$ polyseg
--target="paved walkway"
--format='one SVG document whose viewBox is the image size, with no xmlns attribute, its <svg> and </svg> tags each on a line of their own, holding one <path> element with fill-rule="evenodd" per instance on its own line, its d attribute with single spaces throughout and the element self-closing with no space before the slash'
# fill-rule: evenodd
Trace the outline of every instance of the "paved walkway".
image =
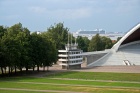
<svg viewBox="0 0 140 93">
<path fill-rule="evenodd" d="M 111 72 L 126 73 L 140 73 L 140 66 L 102 66 L 87 68 L 86 66 L 82 66 L 82 68 L 80 69 L 75 69 L 71 71 L 76 71 L 91 72 Z M 54 71 L 52 70 L 57 71 L 67 71 L 65 70 L 64 70 L 60 67 L 62 66 L 56 65 L 52 65 L 54 66 L 50 67 L 50 70 Z"/>
<path fill-rule="evenodd" d="M 78 80 L 83 81 L 91 81 L 104 82 L 115 82 L 128 83 L 136 83 L 140 84 L 140 82 L 132 81 L 118 81 L 106 80 L 92 80 L 80 79 L 76 79 L 64 78 L 50 78 L 53 79 L 66 80 L 76 80 L 80 81 Z"/>
<path fill-rule="evenodd" d="M 82 68 L 81 70 L 77 70 L 77 71 L 81 71 L 94 72 L 112 72 L 125 73 L 140 73 L 140 66 L 100 66 L 102 67 L 98 67 L 86 68 Z"/>
<path fill-rule="evenodd" d="M 0 90 L 12 90 L 23 91 L 27 91 L 40 92 L 50 92 L 63 93 L 87 93 L 85 92 L 80 92 L 68 91 L 64 91 L 52 90 L 42 90 L 30 89 L 26 89 L 14 88 L 0 88 Z"/>
</svg>

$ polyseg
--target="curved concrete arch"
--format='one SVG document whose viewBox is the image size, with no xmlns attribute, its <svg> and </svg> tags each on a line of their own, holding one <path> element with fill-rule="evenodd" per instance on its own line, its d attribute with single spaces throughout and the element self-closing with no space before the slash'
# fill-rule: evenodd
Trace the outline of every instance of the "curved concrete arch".
<svg viewBox="0 0 140 93">
<path fill-rule="evenodd" d="M 114 66 L 119 65 L 140 65 L 140 60 L 139 62 L 140 58 L 140 23 L 138 24 L 128 32 L 113 46 L 107 54 L 95 61 L 90 63 L 91 64 L 86 65 L 89 67 L 96 66 L 101 66 L 116 65 Z"/>
<path fill-rule="evenodd" d="M 138 24 L 128 32 L 112 47 L 113 50 L 118 51 L 118 50 L 120 46 L 131 42 L 140 40 L 140 23 Z"/>
</svg>

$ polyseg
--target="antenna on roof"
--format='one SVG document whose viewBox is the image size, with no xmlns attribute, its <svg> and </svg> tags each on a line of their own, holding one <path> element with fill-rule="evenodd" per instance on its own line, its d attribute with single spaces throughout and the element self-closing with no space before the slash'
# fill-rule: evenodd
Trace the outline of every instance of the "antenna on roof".
<svg viewBox="0 0 140 93">
<path fill-rule="evenodd" d="M 75 46 L 76 44 L 76 36 L 75 38 Z"/>
<path fill-rule="evenodd" d="M 68 33 L 68 46 L 69 44 L 69 31 Z"/>
<path fill-rule="evenodd" d="M 71 46 L 72 44 L 72 32 L 71 34 Z"/>
</svg>

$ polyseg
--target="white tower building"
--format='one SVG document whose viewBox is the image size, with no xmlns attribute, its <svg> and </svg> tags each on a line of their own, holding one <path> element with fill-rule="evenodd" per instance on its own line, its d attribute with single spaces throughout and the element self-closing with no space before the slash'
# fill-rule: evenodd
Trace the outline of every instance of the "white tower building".
<svg viewBox="0 0 140 93">
<path fill-rule="evenodd" d="M 62 67 L 62 69 L 77 69 L 81 68 L 81 64 L 83 63 L 83 56 L 82 55 L 83 51 L 77 48 L 78 46 L 78 45 L 75 41 L 75 44 L 71 44 L 73 43 L 69 44 L 69 43 L 65 45 L 65 50 L 58 50 L 59 53 L 58 58 L 59 56 L 58 62 L 59 60 L 59 65 L 63 66 Z"/>
</svg>

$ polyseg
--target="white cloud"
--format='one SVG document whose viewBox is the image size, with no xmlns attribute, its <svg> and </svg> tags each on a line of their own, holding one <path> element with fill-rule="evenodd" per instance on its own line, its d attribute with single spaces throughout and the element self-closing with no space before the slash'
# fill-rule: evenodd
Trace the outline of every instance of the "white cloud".
<svg viewBox="0 0 140 93">
<path fill-rule="evenodd" d="M 25 25 L 30 24 L 31 28 L 35 29 L 34 30 L 38 29 L 42 29 L 42 24 L 50 26 L 52 24 L 58 22 L 64 22 L 69 25 L 67 26 L 71 26 L 71 29 L 78 29 L 82 27 L 88 28 L 89 27 L 93 28 L 93 25 L 98 27 L 103 26 L 107 26 L 107 24 L 111 24 L 115 22 L 116 24 L 120 25 L 120 21 L 124 22 L 128 22 L 129 21 L 132 25 L 135 21 L 136 22 L 140 21 L 139 17 L 140 13 L 140 12 L 137 11 L 140 9 L 140 0 L 0 0 L 0 9 L 1 13 L 0 16 L 1 24 L 8 24 L 16 22 L 24 22 Z M 36 26 L 34 26 L 33 22 L 37 22 L 39 24 Z M 113 24 L 112 26 L 108 26 L 108 28 L 112 27 L 113 29 Z"/>
</svg>

